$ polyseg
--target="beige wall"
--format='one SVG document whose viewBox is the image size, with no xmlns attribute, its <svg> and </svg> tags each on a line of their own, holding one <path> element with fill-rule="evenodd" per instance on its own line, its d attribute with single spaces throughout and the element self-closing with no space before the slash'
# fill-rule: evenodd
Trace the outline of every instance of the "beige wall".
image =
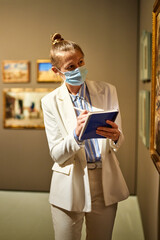
<svg viewBox="0 0 160 240">
<path fill-rule="evenodd" d="M 31 82 L 26 84 L 3 84 L 0 73 L 0 106 L 2 105 L 2 89 L 6 87 L 53 87 L 53 84 L 38 84 L 36 81 L 36 59 L 48 58 L 50 45 L 50 35 L 56 31 L 62 33 L 65 38 L 73 40 L 79 43 L 82 47 L 86 56 L 86 62 L 89 72 L 89 78 L 97 81 L 102 80 L 107 81 L 117 86 L 123 122 L 123 127 L 126 140 L 118 154 L 122 170 L 127 181 L 131 194 L 135 193 L 136 155 L 136 131 L 137 127 L 136 123 L 137 105 L 137 13 L 138 5 L 136 0 L 124 0 L 118 1 L 102 0 L 98 1 L 86 0 L 76 1 L 74 0 L 62 1 L 48 0 L 44 1 L 40 0 L 29 0 L 25 1 L 19 0 L 0 0 L 0 61 L 7 59 L 26 59 L 31 61 Z M 50 158 L 45 134 L 43 130 L 23 130 L 3 129 L 2 124 L 2 116 L 3 110 L 1 106 L 0 109 L 0 189 L 6 189 L 29 190 L 49 190 L 52 160 Z"/>
<path fill-rule="evenodd" d="M 159 175 L 150 157 L 150 153 L 148 149 L 144 146 L 139 136 L 138 139 L 138 163 L 137 186 L 137 193 L 140 206 L 143 223 L 145 236 L 145 240 L 158 240 L 158 231 L 159 203 Z M 139 25 L 140 34 L 144 29 L 152 33 L 152 13 L 153 5 L 155 1 L 153 0 L 140 0 L 140 27 Z M 139 91 L 143 89 L 150 90 L 151 88 L 151 83 L 143 83 L 139 81 Z"/>
<path fill-rule="evenodd" d="M 70 39 L 79 43 L 82 47 L 86 56 L 86 62 L 89 72 L 89 78 L 96 81 L 103 80 L 116 85 L 118 93 L 122 116 L 124 133 L 126 140 L 118 154 L 122 170 L 127 181 L 131 193 L 135 194 L 135 181 L 137 178 L 137 193 L 141 211 L 146 240 L 158 240 L 158 212 L 159 176 L 151 160 L 149 150 L 145 148 L 138 135 L 137 126 L 137 101 L 138 97 L 137 84 L 137 38 L 138 0 L 126 0 L 116 1 L 103 0 L 97 1 L 85 0 L 77 1 L 73 0 L 65 1 L 45 0 L 30 0 L 26 1 L 18 0 L 0 0 L 0 61 L 7 59 L 26 59 L 31 61 L 31 79 L 30 83 L 24 84 L 2 84 L 1 73 L 0 69 L 0 106 L 2 106 L 2 90 L 7 87 L 53 87 L 53 84 L 38 84 L 36 81 L 36 59 L 48 58 L 50 45 L 49 38 L 52 33 L 57 31 L 63 34 L 66 39 Z M 3 108 L 0 107 L 0 186 L 1 189 L 48 191 L 50 182 L 52 161 L 49 155 L 47 143 L 44 130 L 23 130 L 3 129 L 2 124 Z M 140 25 L 139 29 L 140 33 L 144 29 L 152 32 L 152 20 L 151 13 L 154 0 L 140 0 Z M 143 84 L 138 81 L 138 89 L 150 89 L 150 83 Z M 138 137 L 137 148 L 135 142 Z M 138 162 L 135 160 L 138 155 Z"/>
</svg>

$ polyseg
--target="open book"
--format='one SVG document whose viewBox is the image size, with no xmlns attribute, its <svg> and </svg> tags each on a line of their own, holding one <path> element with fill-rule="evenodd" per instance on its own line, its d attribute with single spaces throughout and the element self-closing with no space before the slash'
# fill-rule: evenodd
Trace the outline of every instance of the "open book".
<svg viewBox="0 0 160 240">
<path fill-rule="evenodd" d="M 108 124 L 107 125 L 106 120 L 114 121 L 112 122 L 114 122 L 118 114 L 118 110 L 111 110 L 109 111 L 101 111 L 89 112 L 83 127 L 79 136 L 79 140 L 82 140 L 94 138 L 104 138 L 103 136 L 96 134 L 96 129 L 101 126 L 110 127 L 112 126 Z"/>
</svg>

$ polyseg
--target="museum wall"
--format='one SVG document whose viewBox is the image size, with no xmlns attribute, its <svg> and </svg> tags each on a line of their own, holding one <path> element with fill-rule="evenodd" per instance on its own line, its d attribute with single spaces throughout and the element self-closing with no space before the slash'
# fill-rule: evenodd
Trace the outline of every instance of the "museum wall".
<svg viewBox="0 0 160 240">
<path fill-rule="evenodd" d="M 85 59 L 89 74 L 88 78 L 95 81 L 106 81 L 116 85 L 119 98 L 125 138 L 125 142 L 117 154 L 124 175 L 130 190 L 131 195 L 135 193 L 136 159 L 136 140 L 137 118 L 137 37 L 138 1 L 132 0 L 111 1 L 107 0 L 94 1 L 90 0 L 86 1 L 85 0 L 77 1 L 73 0 L 65 1 L 45 0 L 30 0 L 26 1 L 16 0 L 0 0 L 0 62 L 3 60 L 30 60 L 30 83 L 2 83 L 2 70 L 0 70 L 0 176 L 0 188 L 6 190 L 19 190 L 48 191 L 50 183 L 52 160 L 49 155 L 48 147 L 44 130 L 36 129 L 4 129 L 2 124 L 3 120 L 3 101 L 2 92 L 4 88 L 53 88 L 59 85 L 52 83 L 37 83 L 36 76 L 36 59 L 49 59 L 50 39 L 50 35 L 55 32 L 60 32 L 66 39 L 70 39 L 80 44 L 85 53 Z"/>
<path fill-rule="evenodd" d="M 138 161 L 137 186 L 137 194 L 140 207 L 143 225 L 144 229 L 145 239 L 148 240 L 152 240 L 152 239 L 156 240 L 160 239 L 158 236 L 158 232 L 159 224 L 158 226 L 159 210 L 159 175 L 151 159 L 149 150 L 143 143 L 141 138 L 138 133 Z M 140 19 L 139 32 L 141 36 L 143 30 L 150 32 L 152 32 L 152 13 L 153 5 L 155 1 L 153 0 L 140 0 Z M 139 91 L 144 90 L 151 91 L 151 82 L 143 83 L 139 79 Z"/>
</svg>

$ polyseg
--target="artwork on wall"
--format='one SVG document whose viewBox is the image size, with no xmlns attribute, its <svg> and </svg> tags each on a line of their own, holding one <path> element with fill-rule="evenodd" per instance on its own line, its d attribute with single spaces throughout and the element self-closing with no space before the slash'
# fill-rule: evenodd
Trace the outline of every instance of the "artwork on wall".
<svg viewBox="0 0 160 240">
<path fill-rule="evenodd" d="M 151 136 L 150 145 L 151 157 L 159 173 L 160 173 L 160 1 L 156 1 L 153 8 L 152 17 L 152 21 L 153 24 L 152 29 L 152 86 L 151 105 Z"/>
<path fill-rule="evenodd" d="M 151 64 L 152 46 L 152 34 L 150 32 L 143 30 L 141 35 L 140 44 L 140 79 L 145 82 L 151 80 Z"/>
<path fill-rule="evenodd" d="M 61 82 L 63 81 L 61 77 L 53 72 L 52 69 L 52 65 L 50 61 L 51 60 L 37 60 L 37 82 Z"/>
<path fill-rule="evenodd" d="M 139 109 L 139 132 L 142 139 L 142 141 L 147 148 L 149 148 L 150 136 L 149 131 L 150 133 L 150 92 L 146 90 L 141 90 L 140 93 L 139 100 L 140 98 Z"/>
<path fill-rule="evenodd" d="M 2 78 L 4 83 L 20 83 L 29 82 L 30 74 L 30 65 L 29 61 L 25 60 L 6 60 L 2 61 Z"/>
<path fill-rule="evenodd" d="M 3 90 L 3 105 L 4 103 L 3 116 L 4 128 L 44 128 L 43 117 L 43 115 L 41 105 L 41 98 L 54 89 L 39 88 L 35 89 L 27 88 L 9 88 Z"/>
</svg>

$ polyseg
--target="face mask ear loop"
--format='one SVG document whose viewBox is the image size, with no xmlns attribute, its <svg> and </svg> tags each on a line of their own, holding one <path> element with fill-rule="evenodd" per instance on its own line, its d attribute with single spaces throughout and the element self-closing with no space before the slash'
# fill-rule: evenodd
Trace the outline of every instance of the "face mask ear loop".
<svg viewBox="0 0 160 240">
<path fill-rule="evenodd" d="M 63 74 L 64 73 L 60 71 L 60 69 L 55 66 L 55 67 L 57 70 L 59 72 Z"/>
<path fill-rule="evenodd" d="M 60 72 L 64 77 L 64 74 L 61 70 L 56 67 L 55 67 L 59 73 Z M 65 76 L 64 78 L 62 77 L 65 82 Z"/>
</svg>

